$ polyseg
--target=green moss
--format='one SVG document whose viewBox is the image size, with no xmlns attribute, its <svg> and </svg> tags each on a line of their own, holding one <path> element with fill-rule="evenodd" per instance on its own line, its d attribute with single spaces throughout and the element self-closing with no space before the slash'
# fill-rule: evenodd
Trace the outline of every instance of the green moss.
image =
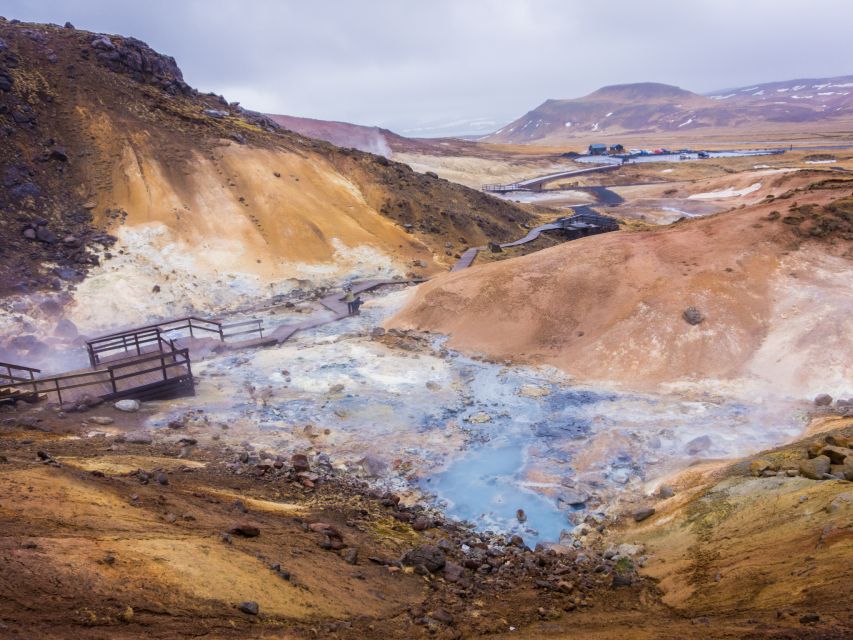
<svg viewBox="0 0 853 640">
<path fill-rule="evenodd" d="M 370 532 L 374 538 L 387 538 L 409 544 L 415 544 L 419 539 L 419 535 L 408 525 L 402 523 L 392 518 L 388 518 L 375 521 L 370 526 Z"/>
<path fill-rule="evenodd" d="M 630 574 L 634 572 L 634 567 L 633 563 L 630 558 L 626 557 L 621 557 L 614 566 L 614 570 L 617 574 L 621 576 L 625 576 Z"/>
</svg>

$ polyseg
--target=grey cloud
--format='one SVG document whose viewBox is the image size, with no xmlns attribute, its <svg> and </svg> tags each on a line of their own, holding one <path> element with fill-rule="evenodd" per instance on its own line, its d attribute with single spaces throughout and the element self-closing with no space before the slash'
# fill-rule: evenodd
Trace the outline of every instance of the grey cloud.
<svg viewBox="0 0 853 640">
<path fill-rule="evenodd" d="M 153 0 L 130 3 L 101 0 L 0 0 L 0 15 L 26 20 L 61 23 L 69 19 L 79 28 L 135 36 L 177 59 L 189 82 L 200 89 L 216 91 L 251 108 L 274 112 L 379 125 L 406 132 L 445 122 L 483 120 L 503 124 L 549 98 L 575 97 L 607 84 L 651 80 L 674 84 L 699 92 L 766 81 L 853 73 L 853 42 L 847 33 L 853 18 L 853 4 L 843 0 L 812 0 L 807 4 L 792 0 L 613 0 L 606 2 L 543 0 L 517 1 L 481 0 L 381 0 L 245 1 Z"/>
</svg>

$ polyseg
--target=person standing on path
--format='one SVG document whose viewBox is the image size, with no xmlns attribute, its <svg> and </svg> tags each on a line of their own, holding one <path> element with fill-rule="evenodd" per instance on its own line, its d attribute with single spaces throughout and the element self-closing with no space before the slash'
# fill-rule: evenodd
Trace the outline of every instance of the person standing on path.
<svg viewBox="0 0 853 640">
<path fill-rule="evenodd" d="M 356 300 L 351 288 L 352 287 L 346 287 L 346 293 L 345 300 L 347 304 L 348 315 L 354 315 L 356 308 L 355 304 Z"/>
</svg>

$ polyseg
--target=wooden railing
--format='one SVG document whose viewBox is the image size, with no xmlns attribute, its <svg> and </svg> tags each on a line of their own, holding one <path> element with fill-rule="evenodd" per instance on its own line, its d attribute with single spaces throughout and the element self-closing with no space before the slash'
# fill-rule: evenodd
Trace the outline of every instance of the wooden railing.
<svg viewBox="0 0 853 640">
<path fill-rule="evenodd" d="M 204 333 L 212 334 L 221 341 L 237 336 L 256 333 L 263 337 L 262 319 L 254 319 L 235 323 L 225 324 L 219 321 L 189 316 L 177 319 L 135 328 L 98 337 L 86 342 L 91 366 L 96 367 L 103 362 L 105 358 L 118 357 L 129 354 L 142 355 L 148 346 L 163 341 L 162 334 L 185 330 L 191 338 Z"/>
<path fill-rule="evenodd" d="M 577 213 L 566 218 L 562 218 L 557 221 L 565 227 L 570 227 L 574 224 L 579 223 L 598 227 L 609 230 L 618 230 L 619 226 L 618 220 L 609 216 L 605 216 L 594 213 Z"/>
<path fill-rule="evenodd" d="M 40 373 L 40 369 L 10 363 L 0 362 L 0 383 L 6 381 L 14 383 L 15 382 L 21 382 L 34 379 L 36 373 Z M 23 372 L 26 376 L 15 375 L 13 371 Z M 5 368 L 6 373 L 2 373 Z"/>
<path fill-rule="evenodd" d="M 160 372 L 163 378 L 159 382 L 178 381 L 184 379 L 193 380 L 189 353 L 189 349 L 177 349 L 169 342 L 161 340 L 162 349 L 157 353 L 89 371 L 27 380 L 6 384 L 0 390 L 0 400 L 15 397 L 17 389 L 27 393 L 46 394 L 55 393 L 59 404 L 70 397 L 68 391 L 89 388 L 95 396 L 106 398 L 118 397 L 132 389 L 158 383 L 157 381 L 143 381 L 142 377 L 155 372 Z M 136 379 L 138 384 L 124 385 L 123 381 Z M 141 369 L 139 364 L 157 363 Z M 180 369 L 176 374 L 173 369 Z"/>
<path fill-rule="evenodd" d="M 40 373 L 40 369 L 10 363 L 0 362 L 0 401 L 8 400 L 17 395 L 27 395 L 35 390 L 34 382 L 35 380 L 35 374 Z M 26 384 L 31 388 L 20 390 L 17 388 L 22 384 Z"/>
<path fill-rule="evenodd" d="M 496 192 L 500 193 L 512 191 L 531 191 L 532 189 L 519 183 L 513 183 L 511 184 L 487 184 L 482 186 L 481 190 L 485 192 Z"/>
</svg>

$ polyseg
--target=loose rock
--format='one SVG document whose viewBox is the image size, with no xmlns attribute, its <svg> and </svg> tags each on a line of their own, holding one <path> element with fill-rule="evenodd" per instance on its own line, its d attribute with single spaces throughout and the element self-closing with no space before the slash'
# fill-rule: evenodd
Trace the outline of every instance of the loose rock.
<svg viewBox="0 0 853 640">
<path fill-rule="evenodd" d="M 234 525 L 228 529 L 228 533 L 245 537 L 257 537 L 260 533 L 260 528 L 247 522 L 242 522 Z"/>
<path fill-rule="evenodd" d="M 640 522 L 648 518 L 654 514 L 656 510 L 652 507 L 645 507 L 638 509 L 631 514 L 633 518 L 636 522 Z"/>
<path fill-rule="evenodd" d="M 121 411 L 128 412 L 137 412 L 141 408 L 141 404 L 138 400 L 132 399 L 124 399 L 116 402 L 114 405 L 115 408 Z"/>
<path fill-rule="evenodd" d="M 247 601 L 239 604 L 238 609 L 242 612 L 251 615 L 258 615 L 259 611 L 259 606 L 257 602 L 251 601 Z"/>
<path fill-rule="evenodd" d="M 703 314 L 695 307 L 691 306 L 684 310 L 682 316 L 687 323 L 691 325 L 697 325 L 701 323 L 704 319 Z"/>
</svg>

